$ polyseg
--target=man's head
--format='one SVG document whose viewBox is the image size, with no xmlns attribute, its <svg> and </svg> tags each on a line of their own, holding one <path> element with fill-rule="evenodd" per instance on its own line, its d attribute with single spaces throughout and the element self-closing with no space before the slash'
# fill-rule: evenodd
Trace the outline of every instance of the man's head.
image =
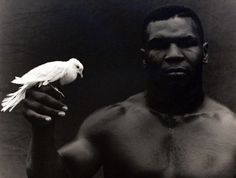
<svg viewBox="0 0 236 178">
<path fill-rule="evenodd" d="M 204 35 L 201 23 L 198 17 L 191 9 L 181 6 L 166 6 L 158 9 L 149 14 L 145 20 L 143 26 L 143 48 L 141 49 L 143 60 L 146 66 L 150 79 L 155 81 L 159 81 L 173 83 L 178 83 L 186 85 L 192 80 L 197 78 L 201 78 L 202 67 L 202 63 L 207 62 L 207 43 L 204 42 Z"/>
<path fill-rule="evenodd" d="M 182 6 L 172 5 L 168 5 L 170 6 L 164 6 L 157 9 L 151 12 L 145 19 L 143 25 L 143 30 L 142 28 L 143 34 L 143 43 L 144 45 L 147 41 L 147 28 L 150 22 L 160 21 L 169 19 L 176 16 L 179 17 L 187 17 L 191 18 L 194 22 L 195 23 L 197 32 L 202 44 L 204 41 L 204 33 L 202 25 L 200 20 L 198 16 L 194 11 L 189 8 Z"/>
</svg>

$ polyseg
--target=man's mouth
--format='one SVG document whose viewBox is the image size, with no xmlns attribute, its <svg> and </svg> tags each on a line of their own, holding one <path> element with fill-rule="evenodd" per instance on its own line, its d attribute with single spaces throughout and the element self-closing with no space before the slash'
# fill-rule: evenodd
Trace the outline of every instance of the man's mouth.
<svg viewBox="0 0 236 178">
<path fill-rule="evenodd" d="M 170 68 L 166 68 L 168 69 L 164 70 L 165 75 L 171 78 L 175 78 L 173 79 L 178 78 L 176 79 L 181 78 L 185 78 L 187 76 L 188 72 L 189 71 L 185 68 L 181 67 L 172 67 Z"/>
</svg>

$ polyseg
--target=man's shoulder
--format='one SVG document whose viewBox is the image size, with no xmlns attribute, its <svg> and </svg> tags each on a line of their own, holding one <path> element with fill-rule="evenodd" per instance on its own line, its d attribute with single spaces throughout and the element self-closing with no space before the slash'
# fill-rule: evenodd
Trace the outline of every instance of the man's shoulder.
<svg viewBox="0 0 236 178">
<path fill-rule="evenodd" d="M 145 104 L 144 93 L 138 93 L 120 102 L 107 106 L 97 110 L 87 117 L 81 126 L 80 130 L 86 130 L 90 132 L 97 133 L 105 132 L 112 123 L 122 122 L 123 119 L 124 121 L 124 116 L 131 110 L 135 108 L 141 108 L 145 106 Z"/>
<path fill-rule="evenodd" d="M 122 101 L 102 108 L 98 110 L 91 114 L 88 118 L 94 117 L 98 119 L 96 120 L 103 120 L 103 121 L 107 120 L 114 119 L 118 118 L 123 115 L 130 109 L 134 107 L 139 107 L 143 105 L 144 105 L 145 101 L 144 100 L 144 93 L 140 93 L 133 95 Z"/>
<path fill-rule="evenodd" d="M 200 119 L 198 122 L 202 124 L 202 128 L 203 128 L 212 136 L 218 141 L 225 144 L 225 145 L 229 145 L 233 144 L 233 147 L 235 147 L 236 137 L 236 117 L 235 113 L 226 106 L 223 104 L 208 97 L 206 97 L 204 102 L 204 106 L 203 110 L 204 112 L 202 116 L 203 119 Z M 226 141 L 228 142 L 226 144 L 225 140 Z M 211 138 L 210 136 L 208 137 Z"/>
<path fill-rule="evenodd" d="M 214 118 L 218 119 L 221 123 L 235 123 L 236 125 L 236 114 L 230 109 L 225 105 L 211 98 L 206 96 L 204 100 L 203 107 L 202 105 L 201 111 L 209 114 Z"/>
</svg>

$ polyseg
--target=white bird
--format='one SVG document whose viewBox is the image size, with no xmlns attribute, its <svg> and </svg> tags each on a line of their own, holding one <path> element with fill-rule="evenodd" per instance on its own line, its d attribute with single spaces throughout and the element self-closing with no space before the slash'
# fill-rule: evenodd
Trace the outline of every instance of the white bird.
<svg viewBox="0 0 236 178">
<path fill-rule="evenodd" d="M 74 58 L 72 58 L 67 61 L 58 61 L 48 62 L 44 64 L 38 66 L 32 69 L 21 77 L 15 77 L 15 79 L 11 81 L 11 83 L 18 84 L 22 85 L 16 92 L 8 94 L 3 100 L 1 104 L 2 106 L 1 112 L 6 112 L 9 108 L 9 112 L 11 112 L 17 104 L 18 104 L 25 98 L 25 94 L 27 90 L 36 85 L 39 87 L 42 86 L 49 85 L 55 89 L 58 92 L 64 96 L 57 88 L 53 87 L 50 83 L 54 82 L 58 80 L 61 85 L 65 85 L 70 83 L 74 81 L 79 73 L 82 79 L 83 75 L 82 73 L 84 68 L 80 61 Z"/>
</svg>

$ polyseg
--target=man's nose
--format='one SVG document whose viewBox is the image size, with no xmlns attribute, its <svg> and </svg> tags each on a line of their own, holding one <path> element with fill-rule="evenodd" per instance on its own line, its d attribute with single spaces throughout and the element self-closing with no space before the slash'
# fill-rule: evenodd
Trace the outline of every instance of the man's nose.
<svg viewBox="0 0 236 178">
<path fill-rule="evenodd" d="M 184 58 L 184 56 L 181 50 L 177 45 L 178 44 L 172 43 L 171 43 L 168 50 L 167 51 L 165 57 L 166 62 L 171 63 L 177 63 L 181 62 Z"/>
</svg>

